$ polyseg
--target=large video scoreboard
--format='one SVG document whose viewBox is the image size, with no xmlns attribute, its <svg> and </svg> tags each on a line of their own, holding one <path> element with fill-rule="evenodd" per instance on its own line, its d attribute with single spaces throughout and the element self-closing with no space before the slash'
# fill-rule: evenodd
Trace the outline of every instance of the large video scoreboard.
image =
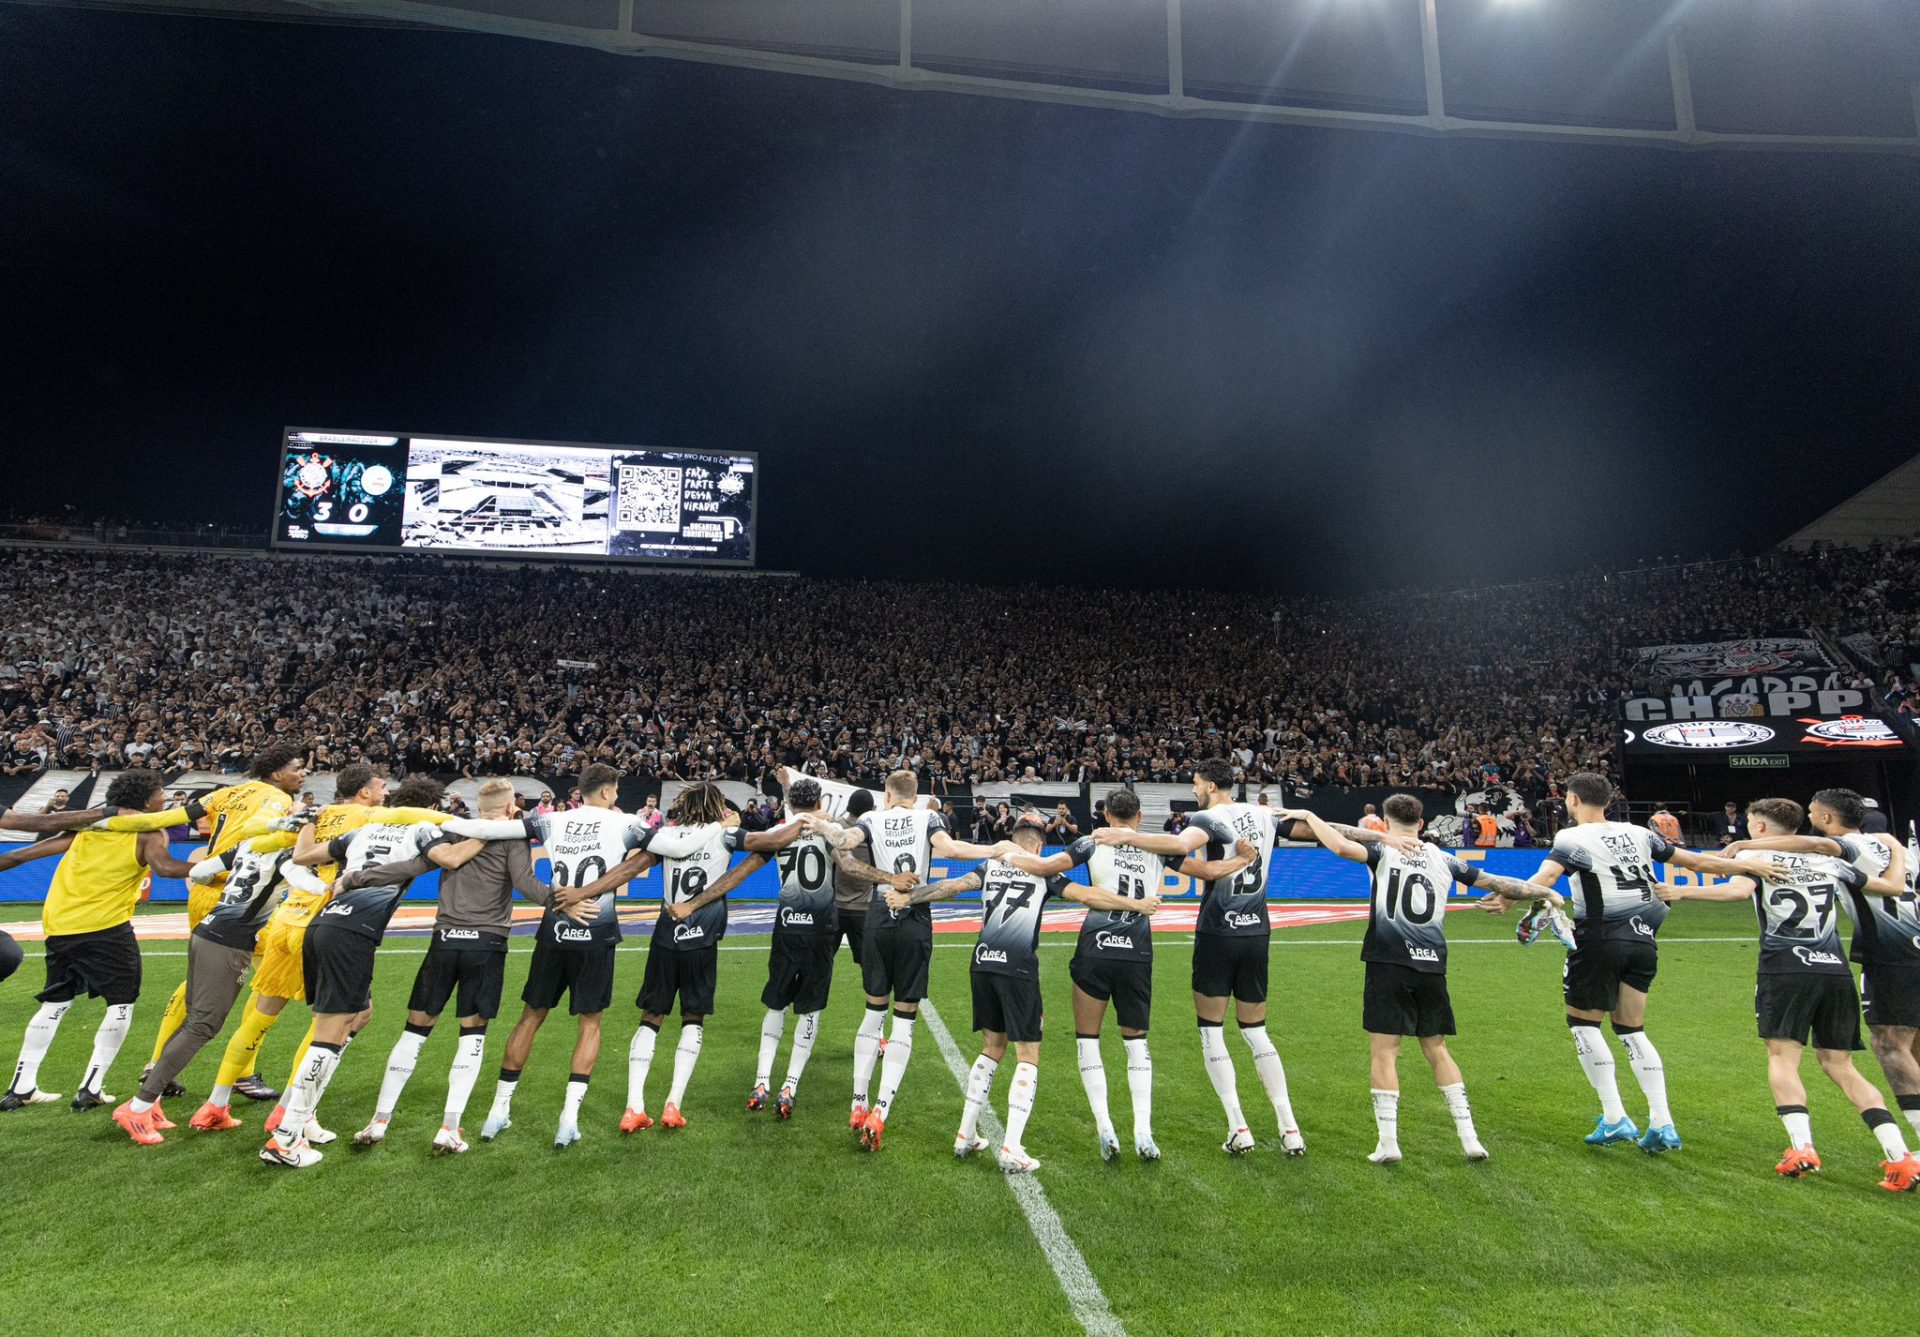
<svg viewBox="0 0 1920 1337">
<path fill-rule="evenodd" d="M 276 547 L 315 550 L 443 552 L 476 555 L 752 566 L 755 559 L 756 455 L 528 441 L 289 429 L 284 436 L 272 541 Z"/>
</svg>

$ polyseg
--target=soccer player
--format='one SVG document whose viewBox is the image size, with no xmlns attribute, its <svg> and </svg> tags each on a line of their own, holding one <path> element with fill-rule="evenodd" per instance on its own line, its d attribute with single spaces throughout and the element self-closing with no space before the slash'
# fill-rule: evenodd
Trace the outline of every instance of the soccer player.
<svg viewBox="0 0 1920 1337">
<path fill-rule="evenodd" d="M 1813 1141 L 1800 1063 L 1809 1038 L 1820 1068 L 1856 1108 L 1884 1151 L 1882 1189 L 1908 1192 L 1920 1184 L 1920 1158 L 1909 1153 L 1896 1122 L 1876 1090 L 1855 1068 L 1851 1052 L 1860 1049 L 1859 1000 L 1838 938 L 1838 904 L 1848 893 L 1897 898 L 1907 892 L 1904 883 L 1884 874 L 1871 876 L 1842 859 L 1772 850 L 1735 859 L 1697 854 L 1691 867 L 1731 879 L 1723 886 L 1671 888 L 1670 898 L 1715 901 L 1754 900 L 1761 938 L 1755 1001 L 1758 1031 L 1767 1046 L 1769 1082 L 1790 1143 L 1775 1171 L 1793 1179 L 1822 1169 Z M 1797 801 L 1773 798 L 1751 802 L 1745 811 L 1751 836 L 1762 840 L 1797 833 L 1804 815 Z"/>
<path fill-rule="evenodd" d="M 243 839 L 260 834 L 264 821 L 290 814 L 306 777 L 305 742 L 287 740 L 270 744 L 252 759 L 245 782 L 217 790 L 200 801 L 210 821 L 207 856 L 223 855 Z M 158 1030 L 148 1067 L 158 1062 L 168 1040 L 187 1018 L 186 985 L 183 981 L 170 998 Z M 211 911 L 224 893 L 225 873 L 206 884 L 188 887 L 188 922 L 191 930 Z M 280 1093 L 262 1083 L 254 1072 L 252 1055 L 247 1056 L 247 1066 L 230 1083 L 232 1090 L 253 1101 L 277 1100 Z M 166 1094 L 181 1095 L 185 1091 L 176 1084 Z"/>
<path fill-rule="evenodd" d="M 407 885 L 402 884 L 337 891 L 309 929 L 303 949 L 304 988 L 315 1017 L 315 1037 L 287 1099 L 283 1116 L 259 1154 L 265 1164 L 307 1169 L 322 1160 L 307 1131 L 336 1068 L 354 1021 L 369 1008 L 378 945 Z M 430 822 L 370 822 L 310 853 L 294 852 L 295 864 L 340 863 L 346 873 L 427 853 L 438 864 L 451 854 L 439 841 L 440 827 Z M 399 786 L 394 796 L 397 806 L 433 807 L 441 799 L 441 785 L 430 779 L 414 776 Z"/>
<path fill-rule="evenodd" d="M 969 1074 L 961 1123 L 953 1146 L 956 1157 L 966 1158 L 990 1144 L 976 1132 L 980 1115 L 988 1104 L 994 1075 L 1011 1042 L 1017 1059 L 1010 1090 L 1004 1141 L 997 1156 L 1000 1167 L 1009 1174 L 1032 1173 L 1041 1164 L 1024 1149 L 1023 1134 L 1034 1105 L 1043 1019 L 1037 948 L 1045 902 L 1057 896 L 1109 913 L 1152 915 L 1160 905 L 1157 886 L 1140 897 L 1080 886 L 1059 873 L 1043 875 L 1026 872 L 992 856 L 980 867 L 961 877 L 922 886 L 909 893 L 893 889 L 884 896 L 889 907 L 900 911 L 976 889 L 981 893 L 983 921 L 971 962 L 973 1029 L 983 1035 L 982 1049 Z M 1015 848 L 1031 856 L 1042 848 L 1046 820 L 1029 808 L 1016 817 L 1010 833 Z M 1082 839 L 1068 849 L 1072 867 L 1087 862 L 1096 846 Z"/>
<path fill-rule="evenodd" d="M 837 888 L 830 883 L 836 869 L 824 839 L 805 835 L 777 854 L 780 887 L 772 938 L 767 982 L 761 998 L 767 1013 L 763 1019 L 755 1081 L 747 1103 L 748 1111 L 764 1110 L 769 1096 L 772 1068 L 785 1028 L 786 1011 L 791 1008 L 797 1018 L 788 1071 L 773 1102 L 782 1121 L 792 1116 L 798 1086 L 813 1048 L 821 1012 L 827 1004 L 841 931 L 837 910 Z M 815 780 L 798 777 L 787 786 L 786 801 L 790 816 L 821 812 L 821 788 Z"/>
<path fill-rule="evenodd" d="M 1320 844 L 1342 859 L 1367 864 L 1371 876 L 1369 919 L 1361 953 L 1365 968 L 1362 1021 L 1370 1041 L 1373 1108 L 1377 1127 L 1377 1146 L 1367 1159 L 1381 1165 L 1402 1160 L 1398 1137 L 1398 1061 L 1404 1037 L 1415 1036 L 1431 1068 L 1468 1162 L 1487 1161 L 1488 1153 L 1478 1138 L 1460 1069 L 1448 1050 L 1446 1038 L 1456 1032 L 1446 978 L 1447 946 L 1443 923 L 1448 899 L 1459 888 L 1484 888 L 1520 899 L 1538 894 L 1531 884 L 1496 875 L 1423 843 L 1406 853 L 1381 844 L 1363 845 L 1341 835 L 1316 815 L 1305 810 L 1280 814 L 1284 818 L 1304 822 Z M 1394 794 L 1383 802 L 1387 831 L 1417 838 L 1423 825 L 1423 805 L 1412 795 Z"/>
<path fill-rule="evenodd" d="M 1204 847 L 1209 860 L 1220 860 L 1244 838 L 1256 847 L 1256 858 L 1231 877 L 1202 883 L 1192 965 L 1192 988 L 1206 1071 L 1227 1116 L 1229 1134 L 1221 1149 L 1236 1157 L 1256 1146 L 1239 1102 L 1234 1066 L 1222 1033 L 1226 1007 L 1232 999 L 1238 1025 L 1275 1114 L 1287 1155 L 1304 1155 L 1305 1143 L 1294 1116 L 1283 1065 L 1265 1026 L 1271 925 L 1266 903 L 1275 844 L 1281 830 L 1274 808 L 1233 801 L 1234 767 L 1223 758 L 1209 758 L 1195 766 L 1192 784 L 1199 809 L 1180 833 L 1165 835 L 1112 826 L 1095 833 L 1096 842 L 1145 850 L 1165 856 L 1194 854 Z M 1417 840 L 1343 826 L 1340 833 L 1362 843 L 1383 842 L 1409 849 Z M 1293 839 L 1312 839 L 1303 822 L 1288 822 L 1286 832 Z"/>
<path fill-rule="evenodd" d="M 942 814 L 917 806 L 917 776 L 909 769 L 891 772 L 885 784 L 885 806 L 858 817 L 844 827 L 814 816 L 806 819 L 811 833 L 825 838 L 841 868 L 874 884 L 874 900 L 869 904 L 862 966 L 867 1006 L 854 1043 L 855 1072 L 849 1125 L 867 1150 L 879 1150 L 887 1118 L 910 1058 L 914 1025 L 920 1002 L 925 996 L 932 949 L 932 918 L 929 906 L 893 907 L 882 898 L 886 886 L 902 891 L 927 881 L 932 857 L 977 861 L 1004 851 L 1001 846 L 983 846 L 954 839 Z M 877 1096 L 869 1106 L 868 1093 L 891 998 L 894 1022 L 886 1041 Z M 854 859 L 852 851 L 865 842 L 875 855 L 871 864 Z"/>
<path fill-rule="evenodd" d="M 1574 933 L 1563 984 L 1569 1026 L 1582 1068 L 1601 1100 L 1602 1112 L 1585 1141 L 1592 1146 L 1634 1141 L 1650 1155 L 1682 1148 L 1672 1121 L 1662 1060 L 1644 1029 L 1648 993 L 1658 965 L 1656 932 L 1666 916 L 1670 890 L 1660 885 L 1652 865 L 1658 862 L 1702 872 L 1701 856 L 1605 814 L 1618 797 L 1604 776 L 1579 772 L 1567 780 L 1564 803 L 1568 820 L 1531 884 L 1550 887 L 1564 875 L 1573 891 Z M 1619 1101 L 1614 1063 L 1600 1032 L 1600 1022 L 1609 1016 L 1649 1105 L 1648 1130 L 1641 1135 Z M 1482 907 L 1499 914 L 1516 902 L 1496 892 L 1484 899 Z"/>
<path fill-rule="evenodd" d="M 1147 1041 L 1152 999 L 1151 917 L 1135 908 L 1121 911 L 1092 909 L 1085 915 L 1069 969 L 1080 1074 L 1094 1118 L 1099 1155 L 1109 1162 L 1119 1156 L 1119 1142 L 1109 1109 L 1107 1078 L 1100 1051 L 1100 1033 L 1110 1001 L 1115 1009 L 1126 1055 L 1136 1154 L 1148 1162 L 1161 1157 L 1152 1132 L 1152 1063 Z M 1231 857 L 1215 863 L 1178 854 L 1165 857 L 1135 848 L 1098 844 L 1089 835 L 1045 859 L 1022 850 L 1003 855 L 1003 862 L 1025 873 L 1051 877 L 1084 863 L 1091 886 L 1134 901 L 1162 894 L 1169 870 L 1206 882 L 1231 877 L 1258 855 L 1251 842 L 1239 839 Z M 1130 789 L 1118 788 L 1107 795 L 1103 810 L 1112 825 L 1137 831 L 1142 818 L 1138 796 Z"/>
<path fill-rule="evenodd" d="M 874 895 L 874 883 L 843 866 L 836 858 L 832 868 L 839 939 L 845 940 L 857 968 L 862 968 L 868 907 Z M 853 824 L 874 809 L 875 802 L 871 791 L 859 788 L 848 798 L 844 819 Z M 874 860 L 870 846 L 862 842 L 849 851 L 849 865 L 871 867 Z"/>
<path fill-rule="evenodd" d="M 386 807 L 386 779 L 368 765 L 355 763 L 338 772 L 336 796 L 345 795 L 299 827 L 292 861 L 299 865 L 312 865 L 324 888 L 319 896 L 292 887 L 261 935 L 251 998 L 223 1057 L 209 1100 L 194 1117 L 193 1128 L 237 1128 L 227 1108 L 233 1081 L 250 1068 L 267 1032 L 277 1023 L 289 1001 L 304 1000 L 304 941 L 312 922 L 330 900 L 340 867 L 324 859 L 325 847 L 334 840 L 372 822 L 403 826 L 421 822 L 444 824 L 450 814 L 425 806 Z M 316 1033 L 312 1018 L 297 1048 L 284 1089 L 291 1091 Z M 457 852 L 449 845 L 437 856 L 449 870 L 473 856 L 470 849 Z M 331 1144 L 335 1135 L 313 1121 L 304 1132 L 309 1142 L 319 1145 Z M 343 1043 L 343 1052 L 370 1021 L 370 1008 L 353 1019 Z M 273 1132 L 285 1116 L 285 1099 L 280 1100 L 266 1122 L 264 1131 Z"/>
<path fill-rule="evenodd" d="M 458 991 L 459 1042 L 450 1074 L 443 1121 L 432 1142 L 433 1154 L 460 1154 L 468 1149 L 461 1124 L 482 1063 L 487 1025 L 498 1014 L 515 892 L 582 925 L 592 921 L 601 891 L 616 889 L 622 879 L 614 873 L 586 885 L 557 890 L 534 875 L 530 843 L 521 838 L 483 842 L 444 836 L 452 845 L 439 888 L 439 899 L 429 947 L 415 978 L 405 1027 L 390 1055 L 372 1121 L 354 1137 L 355 1145 L 370 1146 L 383 1141 L 400 1096 L 443 1009 Z M 345 875 L 339 885 L 344 891 L 360 886 L 410 881 L 435 867 L 430 850 L 426 855 Z M 480 820 L 504 820 L 514 813 L 512 782 L 498 778 L 484 781 L 476 796 Z"/>
<path fill-rule="evenodd" d="M 8 1090 L 0 1098 L 0 1113 L 60 1100 L 60 1094 L 38 1090 L 38 1071 L 65 1015 L 80 994 L 102 997 L 107 1011 L 97 1030 L 90 1061 L 70 1106 L 76 1113 L 115 1103 L 102 1089 L 106 1073 L 126 1039 L 141 982 L 141 956 L 131 919 L 152 875 L 182 879 L 191 866 L 172 857 L 163 831 L 84 830 L 62 834 L 0 857 L 0 871 L 56 853 L 60 856 L 41 915 L 45 938 L 46 985 L 36 998 L 41 1005 L 29 1024 Z M 108 804 L 130 812 L 159 813 L 166 794 L 161 774 L 139 767 L 122 772 L 108 785 Z"/>
<path fill-rule="evenodd" d="M 663 908 L 655 923 L 637 1004 L 643 1016 L 630 1045 L 628 1100 L 619 1128 L 626 1134 L 654 1125 L 645 1108 L 645 1085 L 656 1048 L 660 1025 L 678 997 L 682 1018 L 670 1090 L 659 1121 L 664 1130 L 686 1127 L 682 1101 L 703 1045 L 705 1018 L 713 1013 L 718 945 L 727 928 L 726 892 L 740 880 L 727 881 L 732 853 L 742 850 L 761 856 L 785 851 L 807 830 L 801 821 L 791 821 L 769 832 L 746 832 L 739 827 L 718 786 L 703 781 L 682 791 L 669 810 L 670 825 L 652 829 L 644 847 L 663 864 Z"/>
<path fill-rule="evenodd" d="M 250 837 L 221 855 L 204 860 L 189 871 L 193 882 L 224 876 L 225 886 L 220 902 L 200 921 L 189 938 L 187 973 L 188 1018 L 169 1040 L 159 1060 L 143 1074 L 137 1096 L 114 1109 L 113 1118 L 137 1144 L 157 1145 L 163 1141 L 162 1130 L 173 1127 L 158 1104 L 165 1090 L 224 1025 L 252 966 L 256 938 L 286 885 L 324 891 L 324 886 L 309 870 L 290 864 L 290 837 Z"/>
<path fill-rule="evenodd" d="M 1728 858 L 1759 850 L 1777 850 L 1842 858 L 1870 877 L 1884 876 L 1906 888 L 1905 895 L 1883 896 L 1846 887 L 1842 903 L 1854 925 L 1850 958 L 1862 967 L 1861 992 L 1871 1046 L 1909 1123 L 1920 1136 L 1920 908 L 1916 904 L 1906 850 L 1890 834 L 1864 832 L 1866 809 L 1859 793 L 1848 789 L 1827 789 L 1814 794 L 1808 812 L 1817 835 L 1781 834 L 1754 838 L 1725 847 Z"/>
<path fill-rule="evenodd" d="M 1585 1142 L 1597 1146 L 1636 1141 L 1650 1155 L 1681 1149 L 1671 1113 L 1661 1057 L 1645 1032 L 1647 998 L 1658 967 L 1656 934 L 1668 911 L 1652 864 L 1659 862 L 1695 869 L 1697 858 L 1654 832 L 1605 817 L 1614 788 L 1603 776 L 1583 771 L 1570 776 L 1563 785 L 1569 824 L 1555 836 L 1549 855 L 1530 880 L 1533 887 L 1551 889 L 1563 875 L 1570 879 L 1575 941 L 1566 963 L 1563 988 L 1567 1019 L 1581 1067 L 1601 1102 L 1601 1113 Z M 1648 1103 L 1648 1128 L 1643 1136 L 1628 1115 L 1618 1093 L 1615 1063 L 1599 1027 L 1609 1015 Z M 1484 909 L 1499 914 L 1519 901 L 1496 891 L 1481 902 Z"/>
</svg>

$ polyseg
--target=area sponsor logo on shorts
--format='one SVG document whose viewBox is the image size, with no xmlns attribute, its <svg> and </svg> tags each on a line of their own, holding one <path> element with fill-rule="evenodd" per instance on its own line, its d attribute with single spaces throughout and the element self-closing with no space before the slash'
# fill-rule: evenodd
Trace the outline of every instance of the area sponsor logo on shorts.
<svg viewBox="0 0 1920 1337">
<path fill-rule="evenodd" d="M 1631 929 L 1636 935 L 1651 939 L 1656 937 L 1656 929 L 1636 915 L 1629 922 Z"/>
<path fill-rule="evenodd" d="M 1438 963 L 1440 959 L 1438 952 L 1432 948 L 1416 946 L 1410 946 L 1408 950 L 1410 960 Z"/>
<path fill-rule="evenodd" d="M 976 948 L 975 963 L 990 963 L 1007 964 L 1009 959 L 1006 950 L 991 947 L 981 944 Z"/>
<path fill-rule="evenodd" d="M 347 916 L 352 914 L 354 908 L 351 904 L 335 901 L 327 906 L 322 912 L 323 915 Z"/>
<path fill-rule="evenodd" d="M 1794 947 L 1791 954 L 1808 966 L 1835 966 L 1844 964 L 1842 957 L 1835 953 L 1802 947 Z"/>
<path fill-rule="evenodd" d="M 1776 732 L 1770 727 L 1744 721 L 1720 719 L 1701 721 L 1668 723 L 1646 729 L 1642 736 L 1647 741 L 1661 746 L 1692 750 L 1718 750 L 1752 746 L 1772 740 Z"/>
<path fill-rule="evenodd" d="M 592 931 L 587 927 L 571 922 L 555 921 L 553 931 L 555 942 L 588 943 L 594 941 Z"/>
<path fill-rule="evenodd" d="M 783 923 L 788 927 L 814 926 L 816 921 L 814 914 L 810 911 L 788 909 L 784 913 Z"/>
<path fill-rule="evenodd" d="M 441 936 L 444 941 L 479 941 L 480 934 L 478 930 L 467 928 L 446 928 L 441 930 Z"/>
<path fill-rule="evenodd" d="M 1262 922 L 1261 917 L 1254 913 L 1242 911 L 1229 911 L 1224 914 L 1224 923 L 1227 928 L 1246 928 L 1259 926 Z"/>
<path fill-rule="evenodd" d="M 1097 950 L 1116 949 L 1129 950 L 1135 945 L 1131 935 L 1110 932 L 1102 930 L 1094 934 L 1094 942 Z"/>
<path fill-rule="evenodd" d="M 672 940 L 677 943 L 683 943 L 701 940 L 706 937 L 706 927 L 683 921 L 675 926 Z"/>
</svg>

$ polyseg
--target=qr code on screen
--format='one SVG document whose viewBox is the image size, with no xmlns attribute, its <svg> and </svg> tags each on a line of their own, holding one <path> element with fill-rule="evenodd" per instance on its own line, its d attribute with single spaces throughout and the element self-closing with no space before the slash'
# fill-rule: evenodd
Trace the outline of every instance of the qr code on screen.
<svg viewBox="0 0 1920 1337">
<path fill-rule="evenodd" d="M 682 512 L 682 470 L 677 467 L 622 464 L 619 471 L 615 528 L 622 531 L 678 533 Z"/>
</svg>

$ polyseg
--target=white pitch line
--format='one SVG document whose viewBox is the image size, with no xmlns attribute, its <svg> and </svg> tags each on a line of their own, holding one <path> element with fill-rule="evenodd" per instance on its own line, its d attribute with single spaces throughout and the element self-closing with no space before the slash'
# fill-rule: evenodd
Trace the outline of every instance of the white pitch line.
<svg viewBox="0 0 1920 1337">
<path fill-rule="evenodd" d="M 1004 1176 L 1028 1220 L 1029 1226 L 1067 1296 L 1074 1315 L 1087 1333 L 1102 1337 L 1126 1337 L 1126 1333 L 1085 1260 L 1033 1174 Z M 920 1011 L 963 1095 L 968 1085 L 969 1065 L 931 1000 L 923 1000 Z M 981 1111 L 980 1123 L 989 1143 L 1000 1144 L 1004 1132 L 989 1102 Z"/>
</svg>

